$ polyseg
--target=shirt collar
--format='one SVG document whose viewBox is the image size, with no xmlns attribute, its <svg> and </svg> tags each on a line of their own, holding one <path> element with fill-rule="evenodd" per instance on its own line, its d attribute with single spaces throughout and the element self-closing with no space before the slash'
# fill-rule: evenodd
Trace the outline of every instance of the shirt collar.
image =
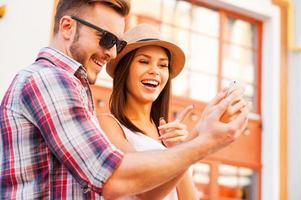
<svg viewBox="0 0 301 200">
<path fill-rule="evenodd" d="M 81 64 L 70 57 L 66 55 L 58 50 L 51 47 L 46 47 L 41 49 L 37 57 L 37 61 L 38 59 L 42 59 L 44 58 L 48 60 L 52 63 L 57 67 L 61 68 L 73 74 L 74 74 L 81 68 L 85 70 L 83 66 L 82 68 L 82 64 Z"/>
</svg>

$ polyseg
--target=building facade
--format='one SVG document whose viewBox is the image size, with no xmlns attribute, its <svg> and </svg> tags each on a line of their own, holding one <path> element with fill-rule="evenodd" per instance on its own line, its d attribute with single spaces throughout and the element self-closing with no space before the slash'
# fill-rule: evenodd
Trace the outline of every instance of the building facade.
<svg viewBox="0 0 301 200">
<path fill-rule="evenodd" d="M 200 199 L 259 199 L 268 200 L 291 199 L 301 199 L 301 192 L 297 188 L 301 178 L 300 170 L 301 162 L 298 157 L 299 125 L 298 121 L 301 108 L 298 101 L 301 96 L 299 78 L 301 72 L 298 67 L 299 55 L 298 50 L 293 46 L 298 46 L 298 40 L 290 40 L 290 30 L 297 36 L 300 27 L 295 19 L 299 15 L 293 16 L 289 15 L 301 5 L 298 1 L 279 0 L 144 0 L 131 0 L 132 7 L 131 15 L 127 18 L 127 29 L 141 23 L 150 23 L 159 28 L 165 38 L 176 43 L 183 48 L 187 57 L 187 62 L 182 74 L 173 81 L 173 95 L 170 114 L 171 118 L 176 116 L 177 112 L 189 104 L 193 104 L 197 107 L 185 120 L 189 128 L 198 120 L 201 111 L 209 100 L 232 80 L 237 80 L 246 85 L 246 97 L 254 104 L 248 128 L 238 140 L 225 149 L 201 161 L 192 167 L 193 178 L 199 192 Z M 33 62 L 38 50 L 42 47 L 47 45 L 52 36 L 53 14 L 57 1 L 53 0 L 36 1 L 32 0 L 24 1 L 19 0 L 11 1 L 2 0 L 0 6 L 5 5 L 6 12 L 0 19 L 0 85 L 0 100 L 14 75 L 17 71 Z M 108 102 L 110 95 L 112 81 L 103 69 L 98 79 L 97 85 L 93 86 L 94 99 L 98 113 L 108 111 Z M 288 25 L 287 21 L 295 22 L 292 27 Z"/>
</svg>

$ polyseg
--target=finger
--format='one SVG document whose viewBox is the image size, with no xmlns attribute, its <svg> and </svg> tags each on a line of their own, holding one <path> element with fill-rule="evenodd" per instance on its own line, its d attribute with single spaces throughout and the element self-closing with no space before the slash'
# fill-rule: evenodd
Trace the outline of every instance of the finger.
<svg viewBox="0 0 301 200">
<path fill-rule="evenodd" d="M 213 106 L 219 103 L 227 94 L 227 88 L 225 88 L 220 92 L 219 92 L 215 98 L 209 102 L 207 107 Z"/>
<path fill-rule="evenodd" d="M 253 106 L 252 102 L 248 101 L 245 107 L 246 107 L 246 110 L 247 108 L 249 113 L 251 111 Z"/>
<path fill-rule="evenodd" d="M 174 143 L 177 142 L 175 143 L 183 142 L 187 139 L 185 138 L 187 137 L 179 136 L 177 137 L 166 139 L 163 140 L 164 143 Z"/>
<path fill-rule="evenodd" d="M 190 105 L 188 106 L 181 111 L 176 118 L 176 121 L 181 122 L 184 120 L 184 119 L 188 114 L 190 112 L 194 109 L 194 105 Z"/>
<path fill-rule="evenodd" d="M 242 93 L 244 93 L 245 89 L 245 86 L 243 84 L 239 83 L 236 81 L 235 83 L 231 84 L 232 85 L 228 87 L 227 95 L 228 93 L 228 95 L 232 93 L 234 91 L 238 90 Z"/>
<path fill-rule="evenodd" d="M 246 118 L 243 124 L 239 129 L 240 130 L 237 130 L 234 136 L 234 138 L 238 138 L 244 131 L 247 127 L 248 125 L 248 118 Z"/>
<path fill-rule="evenodd" d="M 166 124 L 166 122 L 164 118 L 165 117 L 161 117 L 159 120 L 159 124 L 160 126 Z"/>
<path fill-rule="evenodd" d="M 222 104 L 230 105 L 234 102 L 238 101 L 239 100 L 243 98 L 241 97 L 243 97 L 241 92 L 238 90 L 236 90 L 223 99 L 221 101 L 219 105 L 220 106 L 225 106 Z"/>
<path fill-rule="evenodd" d="M 245 133 L 243 132 L 247 129 L 248 125 L 249 119 L 247 118 L 244 123 L 240 130 L 239 136 L 240 135 L 243 133 Z M 237 136 L 235 135 L 235 137 L 239 137 Z"/>
<path fill-rule="evenodd" d="M 248 118 L 249 109 L 248 107 L 244 107 L 241 111 L 242 112 L 238 114 L 235 119 L 234 119 L 230 122 L 228 123 L 229 127 L 230 127 L 234 130 L 237 130 L 238 131 L 244 126 L 245 122 Z"/>
<path fill-rule="evenodd" d="M 231 98 L 225 98 L 215 106 L 212 109 L 211 117 L 212 115 L 214 118 L 221 119 L 221 118 L 224 114 L 230 105 L 232 100 Z"/>
<path fill-rule="evenodd" d="M 159 125 L 162 126 L 160 125 L 164 126 L 162 125 L 166 124 L 166 122 L 164 118 L 162 116 L 159 120 Z M 163 129 L 160 130 L 159 128 L 159 135 L 161 135 L 165 134 L 165 130 Z"/>
<path fill-rule="evenodd" d="M 174 122 L 170 122 L 159 126 L 158 128 L 159 130 L 164 129 L 166 130 L 171 129 L 186 129 L 187 127 L 186 125 L 177 121 L 172 121 Z"/>
<path fill-rule="evenodd" d="M 229 109 L 227 110 L 229 115 L 233 115 L 235 113 L 239 111 L 248 104 L 247 103 L 245 100 L 241 100 L 239 101 L 233 105 L 231 105 L 227 108 Z"/>
<path fill-rule="evenodd" d="M 173 130 L 175 131 L 167 132 L 163 135 L 159 137 L 159 139 L 164 140 L 180 136 L 184 136 L 187 137 L 188 133 L 186 130 Z"/>
<path fill-rule="evenodd" d="M 185 125 L 181 128 L 177 128 L 179 127 L 174 128 L 176 127 L 165 129 L 160 129 L 164 131 L 164 135 L 166 135 L 168 133 L 179 131 L 187 131 L 187 126 Z"/>
<path fill-rule="evenodd" d="M 232 100 L 230 104 L 232 106 L 241 101 L 245 101 L 243 97 L 244 97 L 242 93 L 237 92 L 237 94 L 236 92 L 237 96 L 235 96 Z"/>
</svg>

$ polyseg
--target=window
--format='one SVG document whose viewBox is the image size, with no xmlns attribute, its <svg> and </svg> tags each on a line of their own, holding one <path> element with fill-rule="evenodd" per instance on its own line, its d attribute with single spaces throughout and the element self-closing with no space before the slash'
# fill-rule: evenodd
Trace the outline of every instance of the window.
<svg viewBox="0 0 301 200">
<path fill-rule="evenodd" d="M 218 166 L 219 177 L 218 175 L 219 195 L 219 199 L 224 200 L 222 199 L 233 200 L 253 200 L 258 199 L 256 195 L 257 195 L 257 176 L 255 172 L 251 169 L 249 168 L 239 167 L 231 165 L 222 164 Z"/>
<path fill-rule="evenodd" d="M 177 96 L 184 96 L 198 101 L 207 102 L 213 98 L 221 88 L 228 86 L 229 82 L 234 79 L 245 85 L 247 98 L 253 102 L 253 106 L 254 112 L 260 113 L 258 102 L 260 91 L 259 83 L 260 61 L 260 47 L 261 23 L 255 20 L 233 14 L 221 9 L 213 9 L 182 0 L 132 0 L 132 13 L 129 18 L 128 23 L 129 28 L 141 23 L 149 23 L 160 28 L 162 34 L 166 39 L 175 43 L 183 49 L 186 55 L 187 60 L 184 69 L 180 75 L 173 80 L 173 94 Z M 110 78 L 102 72 L 102 75 L 99 80 L 105 85 L 110 86 Z"/>
<path fill-rule="evenodd" d="M 192 171 L 192 176 L 194 184 L 195 184 L 198 198 L 202 200 L 209 199 L 210 181 L 210 165 L 206 163 L 196 163 L 191 167 Z"/>
</svg>

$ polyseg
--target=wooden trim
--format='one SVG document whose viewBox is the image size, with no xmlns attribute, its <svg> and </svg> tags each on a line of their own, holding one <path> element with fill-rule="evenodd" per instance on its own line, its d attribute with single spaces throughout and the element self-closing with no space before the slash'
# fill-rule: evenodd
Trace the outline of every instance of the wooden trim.
<svg viewBox="0 0 301 200">
<path fill-rule="evenodd" d="M 218 178 L 219 174 L 218 173 L 218 167 L 220 163 L 221 162 L 215 162 L 210 164 L 210 188 L 209 199 L 215 200 L 213 199 L 219 199 L 219 191 L 220 187 L 219 189 Z"/>
<path fill-rule="evenodd" d="M 220 91 L 222 88 L 222 81 L 223 77 L 222 75 L 223 65 L 224 51 L 224 47 L 225 25 L 224 26 L 226 16 L 225 13 L 226 12 L 221 11 L 219 12 L 220 20 L 220 33 L 219 44 L 218 67 L 217 77 L 218 81 L 217 86 L 217 91 Z"/>
<path fill-rule="evenodd" d="M 256 113 L 258 113 L 261 117 L 261 93 L 262 89 L 261 85 L 262 81 L 262 50 L 263 32 L 263 23 L 261 22 L 256 24 L 257 28 L 257 50 L 258 48 L 257 57 L 256 70 L 256 80 L 254 89 L 257 94 L 256 95 Z"/>
<path fill-rule="evenodd" d="M 0 18 L 4 17 L 4 16 L 6 12 L 6 5 L 4 4 L 5 5 L 0 5 Z"/>
<path fill-rule="evenodd" d="M 287 32 L 288 44 L 288 49 L 292 51 L 296 51 L 299 52 L 301 51 L 301 47 L 299 44 L 299 46 L 295 44 L 295 24 L 294 26 L 295 18 L 293 4 L 291 0 L 282 0 L 282 3 L 281 0 L 273 0 L 273 2 L 277 2 L 279 7 L 279 4 L 281 4 L 281 7 L 285 7 L 286 18 L 285 21 L 287 22 L 286 27 L 288 34 Z M 282 10 L 281 8 L 281 12 L 283 12 Z"/>
<path fill-rule="evenodd" d="M 279 126 L 280 132 L 280 157 L 279 161 L 280 171 L 280 199 L 288 199 L 287 183 L 288 161 L 287 154 L 288 156 L 287 149 L 288 142 L 287 135 L 288 125 L 287 118 L 287 114 L 288 110 L 287 106 L 288 100 L 287 94 L 288 90 L 288 62 L 289 40 L 289 28 L 288 30 L 289 13 L 291 4 L 290 1 L 284 0 L 272 0 L 273 4 L 279 6 L 281 13 L 281 27 L 280 50 L 280 106 L 280 128 Z"/>
<path fill-rule="evenodd" d="M 52 18 L 50 19 L 52 19 L 51 23 L 51 27 L 50 32 L 51 30 L 50 35 L 50 40 L 53 38 L 54 34 L 54 26 L 55 20 L 56 8 L 59 1 L 60 0 L 54 0 L 53 5 Z"/>
</svg>

